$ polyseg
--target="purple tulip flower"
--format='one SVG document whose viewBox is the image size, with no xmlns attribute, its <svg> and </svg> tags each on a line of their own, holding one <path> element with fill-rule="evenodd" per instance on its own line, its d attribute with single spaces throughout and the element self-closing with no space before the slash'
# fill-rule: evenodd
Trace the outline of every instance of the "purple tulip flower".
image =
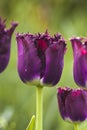
<svg viewBox="0 0 87 130">
<path fill-rule="evenodd" d="M 64 40 L 61 36 L 60 34 L 54 35 L 54 37 L 49 36 L 48 32 L 46 30 L 46 33 L 42 34 L 38 34 L 34 35 L 27 33 L 29 34 L 17 34 L 17 38 L 18 54 L 18 69 L 19 75 L 22 81 L 25 82 L 31 82 L 38 81 L 38 83 L 39 85 L 41 81 L 42 86 L 43 84 L 56 85 L 60 79 L 63 67 L 64 62 L 63 64 L 64 54 L 66 49 L 66 45 Z"/>
<path fill-rule="evenodd" d="M 87 90 L 81 89 L 72 89 L 65 87 L 67 88 L 58 88 L 58 92 L 57 95 L 59 110 L 61 115 L 63 119 L 71 122 L 81 122 L 86 120 L 87 118 Z"/>
<path fill-rule="evenodd" d="M 71 40 L 73 52 L 74 58 L 74 66 L 73 71 L 74 75 L 74 79 L 77 85 L 84 87 L 87 87 L 87 39 L 79 38 L 72 38 Z"/>
<path fill-rule="evenodd" d="M 14 22 L 13 24 L 12 22 L 12 27 L 9 29 L 5 29 L 5 21 L 7 20 L 2 21 L 1 17 L 0 20 L 0 73 L 4 71 L 8 64 L 10 56 L 10 52 L 11 40 L 12 33 L 13 33 L 17 25 L 18 24 Z"/>
</svg>

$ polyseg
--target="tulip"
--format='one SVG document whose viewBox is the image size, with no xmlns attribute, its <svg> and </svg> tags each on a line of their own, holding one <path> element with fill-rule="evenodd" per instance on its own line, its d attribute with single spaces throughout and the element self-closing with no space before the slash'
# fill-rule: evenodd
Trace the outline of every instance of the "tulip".
<svg viewBox="0 0 87 130">
<path fill-rule="evenodd" d="M 68 121 L 76 123 L 85 121 L 86 119 L 87 121 L 87 90 L 81 89 L 71 89 L 67 87 L 63 88 L 58 88 L 58 92 L 57 95 L 59 110 L 61 115 L 63 119 Z"/>
<path fill-rule="evenodd" d="M 48 34 L 47 30 L 46 33 L 33 35 L 29 33 L 25 34 L 17 34 L 17 38 L 18 56 L 18 72 L 21 79 L 24 83 L 32 83 L 32 84 L 37 86 L 36 89 L 36 130 L 42 130 L 43 126 L 42 127 L 43 113 L 43 85 L 50 85 L 52 86 L 57 84 L 60 79 L 62 72 L 63 68 L 63 64 L 64 54 L 66 49 L 66 45 L 64 40 L 61 36 L 60 34 L 54 35 L 54 37 L 52 37 Z"/>
<path fill-rule="evenodd" d="M 74 63 L 73 67 L 74 65 L 73 69 L 74 79 L 77 85 L 84 87 L 87 87 L 87 39 L 81 38 L 72 38 L 71 41 L 73 52 L 74 59 Z"/>
<path fill-rule="evenodd" d="M 7 66 L 9 62 L 10 54 L 11 42 L 11 38 L 14 31 L 17 25 L 17 23 L 13 22 L 11 28 L 10 29 L 6 29 L 5 25 L 6 27 L 5 22 L 7 20 L 2 21 L 1 17 L 0 19 L 0 73 L 4 71 Z"/>
<path fill-rule="evenodd" d="M 64 54 L 66 49 L 66 45 L 64 40 L 61 36 L 60 34 L 55 35 L 52 37 L 49 35 L 47 31 L 43 34 L 39 34 L 33 35 L 29 33 L 25 34 L 17 34 L 17 38 L 18 54 L 18 72 L 21 79 L 24 83 L 28 83 L 33 81 L 34 82 L 36 83 L 36 80 L 38 83 L 36 84 L 42 84 L 56 85 L 59 81 L 62 73 L 64 62 Z"/>
</svg>

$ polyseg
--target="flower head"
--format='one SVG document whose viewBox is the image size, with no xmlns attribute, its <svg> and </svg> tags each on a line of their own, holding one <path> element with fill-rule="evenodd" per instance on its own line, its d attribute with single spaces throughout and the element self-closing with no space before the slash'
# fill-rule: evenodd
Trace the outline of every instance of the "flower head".
<svg viewBox="0 0 87 130">
<path fill-rule="evenodd" d="M 46 30 L 46 33 L 42 34 L 38 34 L 34 35 L 30 34 L 17 34 L 17 38 L 18 52 L 18 70 L 20 77 L 21 78 L 23 82 L 30 82 L 38 80 L 40 82 L 45 84 L 56 85 L 60 79 L 63 67 L 63 62 L 64 54 L 66 49 L 66 45 L 64 39 L 58 34 L 53 37 L 49 36 L 48 32 Z"/>
<path fill-rule="evenodd" d="M 5 19 L 3 22 L 1 18 L 0 17 L 0 74 L 3 70 L 4 72 L 4 70 L 7 66 L 9 61 L 10 56 L 10 52 L 11 40 L 12 33 L 13 33 L 17 25 L 17 23 L 13 22 L 12 25 L 13 26 L 9 29 L 5 29 Z"/>
<path fill-rule="evenodd" d="M 72 38 L 71 41 L 73 50 L 74 60 L 74 66 L 73 71 L 74 75 L 74 79 L 77 85 L 85 87 L 87 87 L 87 39 L 79 38 Z"/>
<path fill-rule="evenodd" d="M 67 88 L 58 88 L 58 92 L 57 95 L 59 110 L 61 115 L 64 120 L 67 120 L 71 122 L 81 122 L 86 120 L 87 118 L 87 90 L 79 89 L 72 89 L 65 87 Z"/>
</svg>

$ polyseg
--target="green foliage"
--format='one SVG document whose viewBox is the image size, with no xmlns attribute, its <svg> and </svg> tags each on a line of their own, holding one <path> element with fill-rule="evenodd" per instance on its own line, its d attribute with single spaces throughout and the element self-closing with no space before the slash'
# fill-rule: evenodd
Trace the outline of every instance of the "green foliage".
<svg viewBox="0 0 87 130">
<path fill-rule="evenodd" d="M 35 126 L 35 116 L 33 115 L 31 119 L 27 128 L 25 129 L 28 130 L 34 130 Z"/>
<path fill-rule="evenodd" d="M 13 20 L 19 22 L 19 26 L 16 28 L 16 32 L 29 32 L 31 33 L 44 32 L 47 28 L 51 34 L 53 34 L 59 32 L 63 35 L 67 42 L 67 49 L 68 47 L 65 57 L 65 62 L 63 71 L 61 79 L 59 83 L 56 87 L 52 88 L 44 88 L 44 111 L 43 126 L 43 130 L 73 130 L 73 125 L 65 122 L 61 119 L 58 109 L 57 102 L 56 91 L 58 86 L 64 86 L 77 87 L 73 79 L 73 70 L 72 72 L 73 66 L 73 59 L 71 47 L 70 42 L 68 41 L 71 36 L 81 36 L 86 37 L 87 35 L 87 16 L 86 18 L 87 12 L 87 1 L 85 0 L 33 0 L 0 0 L 0 16 L 7 19 L 7 26 L 10 26 L 9 22 Z M 35 87 L 33 86 L 28 86 L 23 83 L 22 82 L 19 77 L 17 71 L 17 47 L 15 37 L 15 33 L 13 36 L 11 48 L 11 55 L 8 67 L 7 68 L 1 75 L 0 73 L 0 115 L 2 115 L 3 111 L 9 107 L 11 107 L 14 111 L 12 117 L 8 120 L 4 128 L 4 130 L 25 130 L 29 120 L 34 113 L 35 115 Z M 82 129 L 85 130 L 87 129 L 87 125 L 84 125 L 83 127 L 84 128 L 80 127 L 80 130 Z"/>
</svg>

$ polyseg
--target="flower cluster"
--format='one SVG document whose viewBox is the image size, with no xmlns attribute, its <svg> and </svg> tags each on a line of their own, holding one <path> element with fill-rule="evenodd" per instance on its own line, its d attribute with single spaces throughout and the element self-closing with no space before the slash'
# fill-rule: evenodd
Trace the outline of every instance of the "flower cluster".
<svg viewBox="0 0 87 130">
<path fill-rule="evenodd" d="M 64 120 L 67 120 L 71 122 L 81 122 L 87 120 L 87 90 L 81 89 L 71 89 L 67 87 L 63 88 L 58 88 L 57 97 L 58 101 L 59 109 L 61 115 Z M 74 79 L 77 85 L 82 87 L 85 88 L 87 87 L 87 39 L 76 37 L 75 39 L 75 37 L 70 40 L 72 45 L 74 61 L 73 67 L 73 71 Z"/>
<path fill-rule="evenodd" d="M 43 86 L 48 85 L 52 86 L 56 85 L 59 81 L 60 80 L 64 64 L 64 56 L 66 49 L 66 43 L 62 36 L 59 34 L 53 35 L 55 36 L 50 36 L 48 32 L 47 31 L 43 34 L 38 33 L 34 35 L 29 33 L 23 34 L 19 34 L 19 32 L 16 36 L 18 52 L 18 72 L 21 79 L 24 83 L 31 83 L 38 86 Z M 58 88 L 57 96 L 59 109 L 61 115 L 64 120 L 67 120 L 71 122 L 81 122 L 87 119 L 87 90 L 83 89 L 71 89 L 68 87 L 64 87 L 66 88 Z M 87 39 L 74 37 L 70 40 L 71 42 L 73 52 L 74 62 L 73 67 L 73 71 L 74 79 L 77 85 L 82 87 L 85 88 L 87 87 Z M 17 25 L 17 23 L 13 22 L 11 28 L 9 29 L 5 29 L 5 19 L 3 22 L 1 18 L 0 19 L 0 73 L 4 71 L 8 64 L 10 56 L 11 40 L 12 35 Z"/>
</svg>

